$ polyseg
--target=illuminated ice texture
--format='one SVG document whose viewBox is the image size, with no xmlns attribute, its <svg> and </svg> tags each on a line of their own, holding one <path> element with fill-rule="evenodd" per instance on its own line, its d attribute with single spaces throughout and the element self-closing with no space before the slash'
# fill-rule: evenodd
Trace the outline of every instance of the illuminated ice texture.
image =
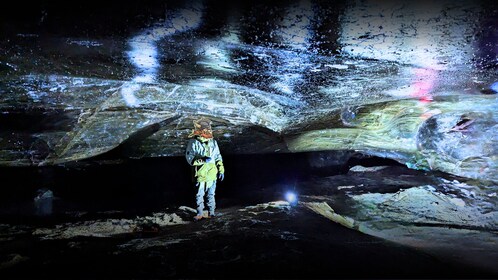
<svg viewBox="0 0 498 280">
<path fill-rule="evenodd" d="M 124 156 L 136 157 L 177 156 L 183 154 L 184 140 L 190 132 L 193 117 L 207 116 L 212 119 L 215 132 L 222 137 L 219 142 L 227 152 L 239 153 L 297 152 L 333 150 L 352 150 L 396 160 L 412 168 L 437 170 L 478 179 L 497 180 L 497 140 L 496 93 L 498 89 L 493 64 L 493 35 L 473 36 L 488 26 L 480 26 L 486 19 L 474 20 L 488 9 L 476 3 L 445 1 L 434 3 L 359 1 L 344 6 L 326 5 L 318 1 L 296 1 L 275 9 L 247 10 L 234 8 L 220 23 L 200 1 L 192 1 L 166 10 L 165 17 L 115 41 L 125 47 L 105 57 L 109 44 L 104 40 L 89 38 L 42 38 L 38 36 L 17 36 L 24 44 L 13 48 L 6 39 L 2 44 L 7 53 L 0 54 L 1 103 L 5 115 L 19 108 L 39 108 L 67 120 L 49 130 L 20 131 L 16 128 L 6 128 L 1 137 L 0 163 L 10 165 L 30 165 L 63 163 L 93 157 L 112 150 L 135 139 L 136 146 Z M 142 139 L 145 131 L 152 127 L 160 130 Z M 316 47 L 328 45 L 332 48 L 325 51 Z M 63 42 L 63 47 L 48 42 Z M 47 54 L 51 49 L 57 56 Z"/>
<path fill-rule="evenodd" d="M 476 22 L 455 23 L 468 12 L 478 13 L 480 7 L 469 2 L 462 2 L 463 7 L 451 10 L 451 16 L 444 16 L 447 12 L 447 7 L 451 6 L 452 1 L 447 0 L 434 2 L 406 1 L 387 1 L 381 5 L 373 1 L 356 1 L 352 8 L 347 11 L 343 18 L 343 28 L 340 40 L 343 46 L 342 51 L 354 56 L 395 61 L 402 63 L 435 70 L 443 70 L 454 64 L 462 65 L 468 63 L 470 54 L 474 52 L 473 45 L 468 43 L 467 38 L 472 36 Z M 451 58 L 446 55 L 447 49 L 451 49 Z M 360 17 L 368 20 L 359 21 Z"/>
<path fill-rule="evenodd" d="M 177 11 L 172 12 L 168 19 L 132 38 L 129 41 L 130 50 L 127 52 L 128 56 L 132 63 L 137 69 L 137 75 L 129 82 L 124 84 L 121 90 L 124 100 L 129 107 L 133 107 L 137 106 L 139 102 L 134 95 L 135 91 L 140 87 L 136 84 L 147 83 L 151 83 L 155 82 L 158 69 L 160 66 L 158 59 L 157 43 L 166 37 L 178 33 L 194 29 L 201 23 L 201 19 L 203 7 L 201 1 L 193 1 L 188 3 L 189 7 L 184 8 Z"/>
</svg>

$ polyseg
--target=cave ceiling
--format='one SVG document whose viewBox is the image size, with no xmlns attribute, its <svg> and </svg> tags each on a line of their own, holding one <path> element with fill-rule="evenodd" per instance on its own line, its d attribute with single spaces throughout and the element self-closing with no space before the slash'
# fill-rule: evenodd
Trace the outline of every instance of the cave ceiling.
<svg viewBox="0 0 498 280">
<path fill-rule="evenodd" d="M 20 0 L 12 9 L 2 9 L 0 27 L 0 164 L 7 166 L 37 166 L 73 163 L 111 153 L 116 158 L 134 158 L 182 156 L 195 118 L 206 116 L 212 120 L 214 133 L 224 154 L 287 153 L 318 151 L 351 151 L 393 159 L 416 169 L 437 170 L 472 178 L 497 181 L 498 121 L 497 99 L 498 5 L 490 1 L 303 1 L 141 1 L 78 2 L 70 4 L 44 0 L 32 5 Z"/>
</svg>

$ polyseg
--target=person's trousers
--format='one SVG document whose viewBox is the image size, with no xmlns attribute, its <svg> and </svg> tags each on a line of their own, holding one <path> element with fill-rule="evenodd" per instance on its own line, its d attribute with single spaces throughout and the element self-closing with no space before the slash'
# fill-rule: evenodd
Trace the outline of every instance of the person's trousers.
<svg viewBox="0 0 498 280">
<path fill-rule="evenodd" d="M 198 185 L 198 191 L 196 196 L 197 210 L 197 215 L 203 215 L 204 205 L 204 197 L 207 193 L 207 204 L 209 211 L 209 215 L 214 215 L 216 206 L 215 199 L 216 181 L 212 181 L 208 182 L 199 182 Z"/>
</svg>

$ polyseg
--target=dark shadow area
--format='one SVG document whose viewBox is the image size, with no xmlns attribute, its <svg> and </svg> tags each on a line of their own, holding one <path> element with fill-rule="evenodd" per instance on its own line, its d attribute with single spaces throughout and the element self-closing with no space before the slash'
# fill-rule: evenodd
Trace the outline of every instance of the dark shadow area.
<svg viewBox="0 0 498 280">
<path fill-rule="evenodd" d="M 183 205 L 191 207 L 195 206 L 195 189 L 190 168 L 184 157 L 167 157 L 142 159 L 85 161 L 63 166 L 23 167 L 0 167 L 0 179 L 3 183 L 0 192 L 0 222 L 16 223 L 57 220 L 81 215 L 77 213 L 94 213 L 114 211 L 131 216 L 144 214 L 169 208 L 176 208 Z M 218 182 L 217 199 L 219 207 L 245 206 L 275 200 L 281 200 L 285 191 L 295 189 L 297 182 L 307 179 L 311 176 L 328 176 L 346 173 L 351 166 L 359 164 L 366 166 L 379 165 L 400 165 L 396 162 L 384 159 L 356 155 L 345 157 L 341 155 L 340 161 L 330 159 L 330 153 L 324 158 L 322 153 L 290 153 L 288 154 L 271 154 L 224 156 L 226 172 L 224 181 Z M 50 190 L 53 194 L 53 213 L 42 216 L 36 214 L 41 210 L 36 208 L 35 198 L 45 190 Z M 322 161 L 319 167 L 315 162 L 317 158 Z M 322 160 L 329 160 L 330 164 L 324 164 Z"/>
</svg>

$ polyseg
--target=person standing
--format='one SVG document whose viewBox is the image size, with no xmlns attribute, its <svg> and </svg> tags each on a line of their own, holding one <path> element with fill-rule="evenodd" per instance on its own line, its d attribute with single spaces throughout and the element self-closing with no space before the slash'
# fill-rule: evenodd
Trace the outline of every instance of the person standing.
<svg viewBox="0 0 498 280">
<path fill-rule="evenodd" d="M 215 198 L 216 184 L 217 179 L 223 182 L 224 176 L 224 169 L 223 160 L 216 140 L 214 139 L 211 127 L 211 122 L 207 117 L 203 117 L 193 121 L 194 125 L 194 130 L 189 136 L 189 140 L 186 149 L 185 156 L 187 161 L 193 168 L 193 172 L 197 190 L 196 198 L 197 210 L 197 214 L 193 219 L 197 221 L 203 218 L 204 208 L 204 198 L 207 194 L 208 218 L 216 216 L 215 210 L 216 206 Z"/>
</svg>

